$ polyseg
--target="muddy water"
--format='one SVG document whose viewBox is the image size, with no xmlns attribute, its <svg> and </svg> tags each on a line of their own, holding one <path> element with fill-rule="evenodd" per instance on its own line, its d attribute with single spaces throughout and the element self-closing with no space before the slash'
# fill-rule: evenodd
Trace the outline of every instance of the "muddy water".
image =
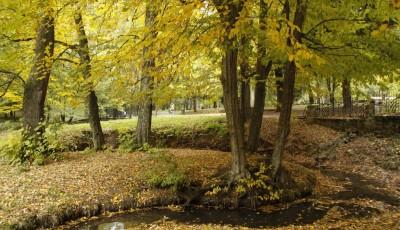
<svg viewBox="0 0 400 230">
<path fill-rule="evenodd" d="M 189 210 L 184 212 L 177 212 L 165 209 L 156 209 L 125 214 L 109 218 L 100 219 L 74 227 L 74 229 L 91 230 L 122 230 L 142 226 L 148 224 L 156 224 L 165 221 L 172 221 L 176 223 L 182 223 L 187 225 L 212 224 L 247 227 L 251 228 L 274 227 L 293 225 L 299 225 L 310 224 L 322 218 L 327 212 L 328 208 L 315 207 L 309 202 L 305 202 L 291 207 L 287 209 L 270 213 L 257 212 L 245 209 L 236 210 L 232 211 L 228 210 L 219 210 L 202 208 Z"/>
<path fill-rule="evenodd" d="M 372 207 L 364 207 L 360 206 L 356 203 L 346 201 L 357 199 L 367 199 L 380 201 L 398 208 L 400 204 L 400 199 L 386 192 L 383 192 L 379 189 L 381 186 L 375 182 L 354 174 L 350 174 L 333 171 L 326 171 L 325 173 L 336 178 L 341 181 L 348 181 L 345 191 L 335 194 L 328 198 L 329 202 L 308 201 L 289 206 L 288 208 L 269 213 L 257 212 L 245 209 L 241 209 L 232 211 L 228 210 L 220 210 L 201 208 L 188 210 L 184 212 L 177 212 L 166 209 L 154 209 L 123 214 L 108 218 L 101 218 L 75 226 L 71 229 L 94 230 L 123 230 L 133 228 L 142 230 L 142 226 L 159 224 L 165 221 L 171 221 L 177 224 L 193 225 L 210 224 L 215 224 L 225 226 L 255 228 L 272 227 L 279 227 L 293 225 L 302 225 L 311 224 L 323 218 L 331 208 L 335 208 L 345 211 L 346 215 L 342 216 L 343 219 L 354 218 L 364 218 L 380 212 L 379 210 Z"/>
</svg>

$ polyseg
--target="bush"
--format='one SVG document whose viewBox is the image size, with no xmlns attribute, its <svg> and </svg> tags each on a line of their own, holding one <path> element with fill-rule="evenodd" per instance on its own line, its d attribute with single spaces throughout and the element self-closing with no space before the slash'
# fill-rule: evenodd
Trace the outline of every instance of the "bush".
<svg viewBox="0 0 400 230">
<path fill-rule="evenodd" d="M 48 137 L 41 132 L 44 128 L 43 123 L 36 128 L 34 133 L 29 133 L 22 131 L 22 133 L 15 134 L 10 136 L 6 144 L 1 147 L 2 156 L 11 164 L 15 165 L 18 164 L 28 164 L 43 165 L 46 159 L 50 157 L 55 157 L 56 148 L 55 148 L 54 144 L 49 144 Z"/>
<path fill-rule="evenodd" d="M 49 146 L 49 148 L 55 151 L 62 152 L 68 149 L 68 148 L 65 143 L 62 139 L 60 133 L 61 128 L 62 124 L 60 123 L 56 123 L 49 125 L 46 130 L 46 136 Z"/>
<path fill-rule="evenodd" d="M 22 123 L 18 121 L 5 121 L 3 122 L 4 121 L 0 122 L 0 132 L 7 131 L 17 130 L 21 128 L 22 128 Z"/>
<path fill-rule="evenodd" d="M 171 188 L 178 189 L 182 187 L 187 184 L 187 179 L 185 174 L 178 167 L 176 161 L 172 156 L 168 155 L 164 152 L 162 152 L 152 149 L 148 150 L 149 158 L 149 162 L 145 162 L 152 166 L 145 174 L 145 179 L 148 184 L 152 187 L 159 188 Z"/>
<path fill-rule="evenodd" d="M 225 122 L 221 121 L 211 121 L 206 124 L 206 128 L 209 133 L 212 133 L 218 135 L 219 137 L 223 137 L 228 136 L 228 130 Z"/>
<path fill-rule="evenodd" d="M 135 133 L 129 132 L 126 132 L 119 134 L 119 149 L 125 151 L 134 151 L 138 149 L 138 144 L 137 146 L 136 140 L 134 134 Z"/>
<path fill-rule="evenodd" d="M 263 201 L 269 201 L 278 200 L 280 197 L 280 191 L 276 190 L 273 186 L 273 182 L 269 175 L 270 168 L 265 163 L 261 163 L 258 171 L 254 173 L 251 177 L 240 179 L 236 187 L 235 191 L 239 196 L 243 195 L 247 193 L 252 199 L 256 200 Z"/>
<path fill-rule="evenodd" d="M 16 164 L 20 162 L 19 157 L 18 159 L 19 151 L 20 151 L 22 147 L 22 143 L 21 140 L 22 138 L 20 133 L 16 133 L 14 134 L 10 134 L 6 143 L 0 147 L 1 155 L 1 157 L 8 161 L 11 164 Z"/>
<path fill-rule="evenodd" d="M 45 159 L 55 154 L 55 150 L 49 143 L 46 136 L 38 131 L 32 135 L 33 134 L 22 133 L 22 145 L 20 150 L 18 154 L 17 153 L 17 158 L 22 164 L 26 163 L 38 165 L 42 165 L 45 163 Z"/>
<path fill-rule="evenodd" d="M 258 203 L 267 203 L 267 202 L 279 200 L 282 194 L 282 190 L 280 190 L 273 185 L 274 184 L 269 175 L 270 168 L 265 163 L 261 163 L 257 169 L 258 170 L 250 175 L 250 176 L 240 179 L 234 183 L 227 186 L 221 187 L 218 185 L 214 185 L 212 189 L 206 193 L 206 195 L 218 197 L 231 197 L 235 202 L 235 206 L 238 206 L 240 200 L 246 200 L 250 201 L 250 205 L 254 210 L 256 208 Z"/>
</svg>

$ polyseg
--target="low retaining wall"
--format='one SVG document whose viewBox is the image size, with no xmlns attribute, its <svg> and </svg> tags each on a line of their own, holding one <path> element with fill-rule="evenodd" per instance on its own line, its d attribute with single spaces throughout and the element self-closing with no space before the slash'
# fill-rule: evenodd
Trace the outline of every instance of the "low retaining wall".
<svg viewBox="0 0 400 230">
<path fill-rule="evenodd" d="M 391 132 L 400 133 L 400 116 L 375 116 L 375 117 L 363 119 L 364 118 L 306 118 L 306 122 L 317 124 L 337 130 L 342 131 L 348 131 L 369 132 L 380 131 L 387 132 Z"/>
</svg>

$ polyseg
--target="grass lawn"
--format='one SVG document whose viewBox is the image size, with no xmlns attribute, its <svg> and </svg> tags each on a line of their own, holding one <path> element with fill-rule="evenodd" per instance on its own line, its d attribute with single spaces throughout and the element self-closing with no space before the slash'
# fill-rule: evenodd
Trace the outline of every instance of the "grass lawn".
<svg viewBox="0 0 400 230">
<path fill-rule="evenodd" d="M 153 128 L 169 127 L 173 127 L 177 129 L 188 127 L 192 127 L 201 126 L 208 122 L 219 120 L 224 120 L 225 118 L 224 114 L 219 115 L 218 114 L 214 115 L 182 115 L 160 116 L 153 116 L 152 125 Z M 133 118 L 131 119 L 126 119 L 103 121 L 101 123 L 103 130 L 116 130 L 122 132 L 130 130 L 136 130 L 137 118 Z M 73 124 L 71 125 L 67 124 L 62 126 L 63 132 L 77 132 L 85 130 L 90 130 L 90 127 L 88 123 L 82 123 L 80 124 Z"/>
<path fill-rule="evenodd" d="M 207 123 L 218 121 L 225 121 L 225 114 L 214 114 L 210 115 L 204 114 L 195 115 L 181 115 L 153 116 L 152 126 L 154 129 L 163 128 L 171 128 L 176 130 L 180 130 L 192 128 L 205 128 Z M 121 133 L 131 130 L 136 130 L 137 118 L 133 118 L 131 119 L 124 119 L 104 121 L 101 122 L 104 131 L 109 130 L 115 130 Z M 77 124 L 63 124 L 61 127 L 61 134 L 75 134 L 79 135 L 80 132 L 85 131 L 90 131 L 90 127 L 88 123 L 79 123 Z M 4 130 L 0 132 L 0 148 L 5 145 L 8 141 L 10 137 L 20 134 L 18 130 Z"/>
</svg>

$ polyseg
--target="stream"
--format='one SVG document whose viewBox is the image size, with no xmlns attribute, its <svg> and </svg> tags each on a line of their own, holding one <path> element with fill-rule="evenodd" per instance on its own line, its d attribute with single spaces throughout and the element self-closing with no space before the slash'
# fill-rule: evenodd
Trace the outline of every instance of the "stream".
<svg viewBox="0 0 400 230">
<path fill-rule="evenodd" d="M 132 228 L 141 229 L 167 222 L 172 222 L 178 225 L 183 224 L 187 226 L 214 224 L 223 226 L 255 228 L 274 227 L 281 227 L 293 225 L 304 225 L 311 224 L 325 217 L 330 209 L 335 208 L 339 210 L 345 210 L 347 214 L 341 217 L 346 219 L 355 217 L 359 218 L 364 217 L 368 217 L 380 211 L 372 207 L 362 207 L 355 203 L 345 202 L 354 199 L 368 199 L 380 201 L 391 205 L 394 207 L 399 207 L 400 203 L 399 197 L 381 191 L 379 183 L 354 174 L 348 174 L 335 171 L 326 171 L 325 173 L 344 181 L 349 181 L 345 191 L 335 194 L 328 198 L 332 202 L 324 203 L 310 200 L 291 205 L 283 209 L 270 212 L 253 211 L 248 209 L 242 209 L 232 210 L 222 209 L 192 208 L 183 212 L 170 210 L 165 208 L 142 210 L 129 213 L 120 214 L 110 217 L 102 217 L 82 223 L 71 228 L 71 229 L 92 230 L 123 230 Z"/>
<path fill-rule="evenodd" d="M 225 225 L 237 227 L 259 228 L 268 227 L 278 227 L 292 225 L 299 225 L 310 224 L 320 219 L 325 215 L 329 208 L 322 207 L 314 207 L 311 202 L 304 202 L 299 204 L 293 205 L 286 209 L 268 213 L 259 212 L 246 209 L 232 210 L 222 210 L 202 208 L 195 208 L 182 212 L 173 211 L 168 209 L 153 209 L 144 211 L 140 211 L 108 217 L 93 220 L 74 227 L 73 229 L 90 230 L 121 230 L 153 224 L 162 223 L 165 221 L 172 221 L 178 224 L 180 223 L 188 225 L 211 224 Z"/>
</svg>

